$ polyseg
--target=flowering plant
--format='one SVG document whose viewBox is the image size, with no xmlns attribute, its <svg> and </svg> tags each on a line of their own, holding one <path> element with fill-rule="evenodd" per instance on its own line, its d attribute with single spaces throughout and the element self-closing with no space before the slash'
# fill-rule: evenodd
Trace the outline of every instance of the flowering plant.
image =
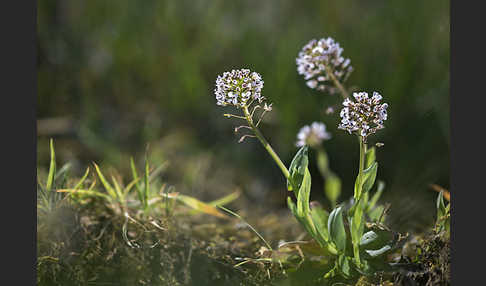
<svg viewBox="0 0 486 286">
<path fill-rule="evenodd" d="M 393 232 L 381 223 L 386 209 L 376 204 L 384 188 L 384 183 L 379 182 L 376 193 L 370 196 L 370 192 L 375 184 L 378 166 L 376 159 L 376 151 L 374 147 L 368 148 L 368 137 L 384 127 L 384 123 L 387 119 L 387 103 L 381 103 L 382 97 L 377 91 L 370 98 L 366 92 L 353 93 L 353 101 L 342 83 L 347 79 L 352 70 L 349 59 L 344 59 L 341 55 L 343 48 L 331 38 L 317 40 L 311 40 L 301 51 L 296 60 L 298 73 L 303 75 L 309 87 L 332 92 L 339 90 L 344 99 L 340 114 L 341 122 L 337 127 L 357 136 L 360 149 L 358 173 L 354 186 L 354 197 L 347 203 L 336 204 L 340 191 L 341 183 L 338 177 L 329 169 L 327 156 L 322 145 L 323 141 L 331 139 L 331 134 L 327 131 L 324 123 L 316 122 L 304 127 L 298 132 L 296 146 L 299 148 L 288 168 L 282 161 L 258 128 L 265 113 L 272 110 L 272 104 L 268 104 L 262 95 L 263 81 L 260 75 L 247 69 L 233 70 L 217 77 L 215 93 L 218 106 L 234 105 L 242 114 L 224 114 L 225 116 L 244 120 L 247 124 L 235 128 L 236 133 L 242 128 L 251 131 L 240 138 L 239 143 L 250 137 L 255 137 L 260 141 L 280 169 L 287 180 L 287 189 L 295 195 L 295 200 L 289 195 L 287 199 L 288 207 L 308 233 L 320 246 L 323 252 L 335 258 L 335 265 L 322 277 L 329 278 L 340 275 L 348 279 L 358 274 L 372 274 L 376 271 L 387 267 L 384 258 L 386 253 L 393 249 L 401 239 L 400 235 Z M 319 168 L 326 181 L 333 184 L 326 193 L 333 207 L 330 213 L 318 204 L 310 204 L 311 176 L 308 167 L 309 146 L 318 150 L 318 161 Z M 262 109 L 257 121 L 254 117 L 257 109 Z"/>
</svg>

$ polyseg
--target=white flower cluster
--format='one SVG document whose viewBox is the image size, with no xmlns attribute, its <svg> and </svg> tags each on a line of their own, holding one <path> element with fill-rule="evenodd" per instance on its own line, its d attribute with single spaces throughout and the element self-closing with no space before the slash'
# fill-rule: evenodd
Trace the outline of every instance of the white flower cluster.
<svg viewBox="0 0 486 286">
<path fill-rule="evenodd" d="M 233 70 L 230 72 L 224 72 L 223 75 L 219 75 L 216 80 L 216 87 L 214 91 L 218 105 L 233 105 L 238 107 L 242 107 L 246 105 L 250 99 L 258 100 L 260 103 L 264 99 L 261 93 L 264 83 L 261 76 L 257 72 L 252 72 L 248 69 L 242 69 L 238 70 Z"/>
<path fill-rule="evenodd" d="M 387 118 L 387 111 L 388 103 L 381 103 L 382 97 L 378 92 L 373 92 L 373 95 L 370 99 L 367 92 L 360 92 L 358 93 L 353 93 L 353 97 L 355 98 L 356 102 L 351 101 L 348 97 L 343 102 L 343 108 L 340 113 L 341 118 L 341 122 L 338 127 L 340 129 L 347 130 L 350 134 L 354 132 L 366 140 L 367 136 L 374 133 L 378 130 L 384 128 L 384 122 Z"/>
<path fill-rule="evenodd" d="M 343 50 L 335 40 L 329 37 L 318 40 L 313 39 L 304 46 L 296 58 L 297 70 L 299 74 L 304 75 L 307 84 L 310 88 L 322 91 L 328 90 L 331 93 L 335 93 L 336 89 L 333 85 L 332 79 L 328 73 L 326 66 L 330 69 L 338 81 L 342 83 L 348 78 L 353 69 L 350 64 L 350 60 L 341 56 Z"/>
<path fill-rule="evenodd" d="M 323 140 L 327 140 L 331 138 L 331 134 L 326 131 L 326 127 L 324 123 L 318 122 L 312 122 L 311 126 L 307 125 L 303 126 L 300 130 L 297 136 L 298 141 L 296 142 L 296 146 L 299 147 L 306 145 L 313 147 L 321 144 Z"/>
</svg>

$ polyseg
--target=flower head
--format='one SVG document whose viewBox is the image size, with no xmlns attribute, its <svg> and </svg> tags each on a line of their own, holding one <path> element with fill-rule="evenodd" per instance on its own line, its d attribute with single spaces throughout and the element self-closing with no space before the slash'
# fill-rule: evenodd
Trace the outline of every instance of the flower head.
<svg viewBox="0 0 486 286">
<path fill-rule="evenodd" d="M 218 105 L 233 105 L 239 107 L 246 106 L 250 99 L 258 100 L 261 103 L 264 98 L 261 94 L 261 91 L 264 83 L 259 73 L 252 72 L 248 69 L 241 69 L 239 70 L 233 70 L 230 72 L 225 72 L 217 77 L 216 82 L 215 94 Z"/>
<path fill-rule="evenodd" d="M 373 92 L 373 96 L 370 99 L 367 92 L 360 92 L 358 93 L 353 93 L 353 97 L 355 98 L 356 102 L 346 98 L 343 103 L 343 107 L 340 113 L 341 118 L 341 122 L 338 127 L 340 129 L 346 130 L 351 134 L 353 132 L 362 137 L 366 140 L 367 136 L 374 133 L 378 130 L 384 128 L 384 122 L 387 118 L 387 111 L 388 103 L 381 103 L 382 97 L 378 92 Z"/>
<path fill-rule="evenodd" d="M 304 46 L 296 58 L 297 70 L 299 74 L 304 75 L 307 84 L 310 88 L 322 91 L 326 90 L 333 94 L 337 89 L 333 86 L 332 79 L 328 73 L 332 72 L 335 77 L 338 81 L 343 82 L 348 78 L 353 69 L 350 64 L 350 60 L 341 56 L 343 50 L 335 40 L 329 37 L 318 40 L 313 39 Z"/>
<path fill-rule="evenodd" d="M 313 122 L 310 126 L 306 125 L 301 128 L 297 136 L 298 141 L 296 143 L 296 147 L 301 147 L 305 145 L 308 145 L 312 147 L 317 146 L 321 144 L 323 140 L 327 140 L 331 138 L 331 134 L 326 131 L 326 127 L 324 123 L 318 122 Z"/>
</svg>

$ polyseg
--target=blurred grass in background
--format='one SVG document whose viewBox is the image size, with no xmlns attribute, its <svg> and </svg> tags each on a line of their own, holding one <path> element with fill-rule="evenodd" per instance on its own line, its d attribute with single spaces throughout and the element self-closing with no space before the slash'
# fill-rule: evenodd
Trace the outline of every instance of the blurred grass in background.
<svg viewBox="0 0 486 286">
<path fill-rule="evenodd" d="M 48 166 L 48 137 L 54 137 L 60 161 L 73 161 L 80 174 L 91 160 L 127 171 L 129 155 L 142 156 L 148 142 L 154 158 L 168 158 L 175 165 L 184 163 L 184 168 L 176 169 L 187 188 L 200 193 L 212 169 L 225 170 L 233 175 L 224 177 L 219 188 L 231 191 L 226 181 L 241 187 L 261 203 L 273 202 L 284 207 L 286 193 L 283 177 L 258 142 L 239 143 L 232 129 L 240 123 L 223 117 L 224 109 L 216 105 L 213 90 L 217 75 L 234 68 L 249 68 L 260 73 L 265 81 L 263 93 L 275 106 L 262 125 L 262 131 L 288 165 L 296 150 L 294 143 L 300 126 L 322 120 L 334 137 L 325 143 L 332 169 L 343 178 L 343 199 L 351 196 L 357 169 L 358 145 L 354 137 L 337 128 L 341 98 L 310 90 L 296 71 L 295 58 L 300 49 L 312 38 L 333 37 L 344 49 L 343 55 L 350 58 L 355 70 L 346 84 L 370 92 L 377 90 L 389 104 L 389 120 L 375 138 L 386 145 L 378 150 L 377 158 L 380 163 L 378 177 L 388 183 L 382 200 L 393 202 L 391 213 L 399 225 L 411 220 L 433 222 L 435 195 L 428 187 L 431 182 L 449 188 L 449 0 L 314 1 L 224 1 L 220 0 L 208 1 L 63 1 L 46 0 L 38 2 L 38 165 Z M 314 197 L 322 199 L 322 184 L 313 161 Z M 327 116 L 325 109 L 335 105 L 336 113 Z M 216 171 L 212 177 L 217 185 L 218 176 Z M 200 172 L 201 165 L 206 167 L 203 177 Z"/>
</svg>

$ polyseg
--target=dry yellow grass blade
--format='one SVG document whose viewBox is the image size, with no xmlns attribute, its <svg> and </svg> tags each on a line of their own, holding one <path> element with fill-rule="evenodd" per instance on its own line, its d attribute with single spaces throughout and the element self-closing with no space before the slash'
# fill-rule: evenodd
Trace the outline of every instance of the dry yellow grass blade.
<svg viewBox="0 0 486 286">
<path fill-rule="evenodd" d="M 165 195 L 168 198 L 175 199 L 183 203 L 187 206 L 191 208 L 217 217 L 224 218 L 228 218 L 228 216 L 221 212 L 215 207 L 201 201 L 195 198 L 177 193 L 169 193 Z"/>
<path fill-rule="evenodd" d="M 443 196 L 446 200 L 450 202 L 450 192 L 444 188 L 436 184 L 430 184 L 429 186 L 435 191 L 439 192 L 443 191 Z"/>
</svg>

